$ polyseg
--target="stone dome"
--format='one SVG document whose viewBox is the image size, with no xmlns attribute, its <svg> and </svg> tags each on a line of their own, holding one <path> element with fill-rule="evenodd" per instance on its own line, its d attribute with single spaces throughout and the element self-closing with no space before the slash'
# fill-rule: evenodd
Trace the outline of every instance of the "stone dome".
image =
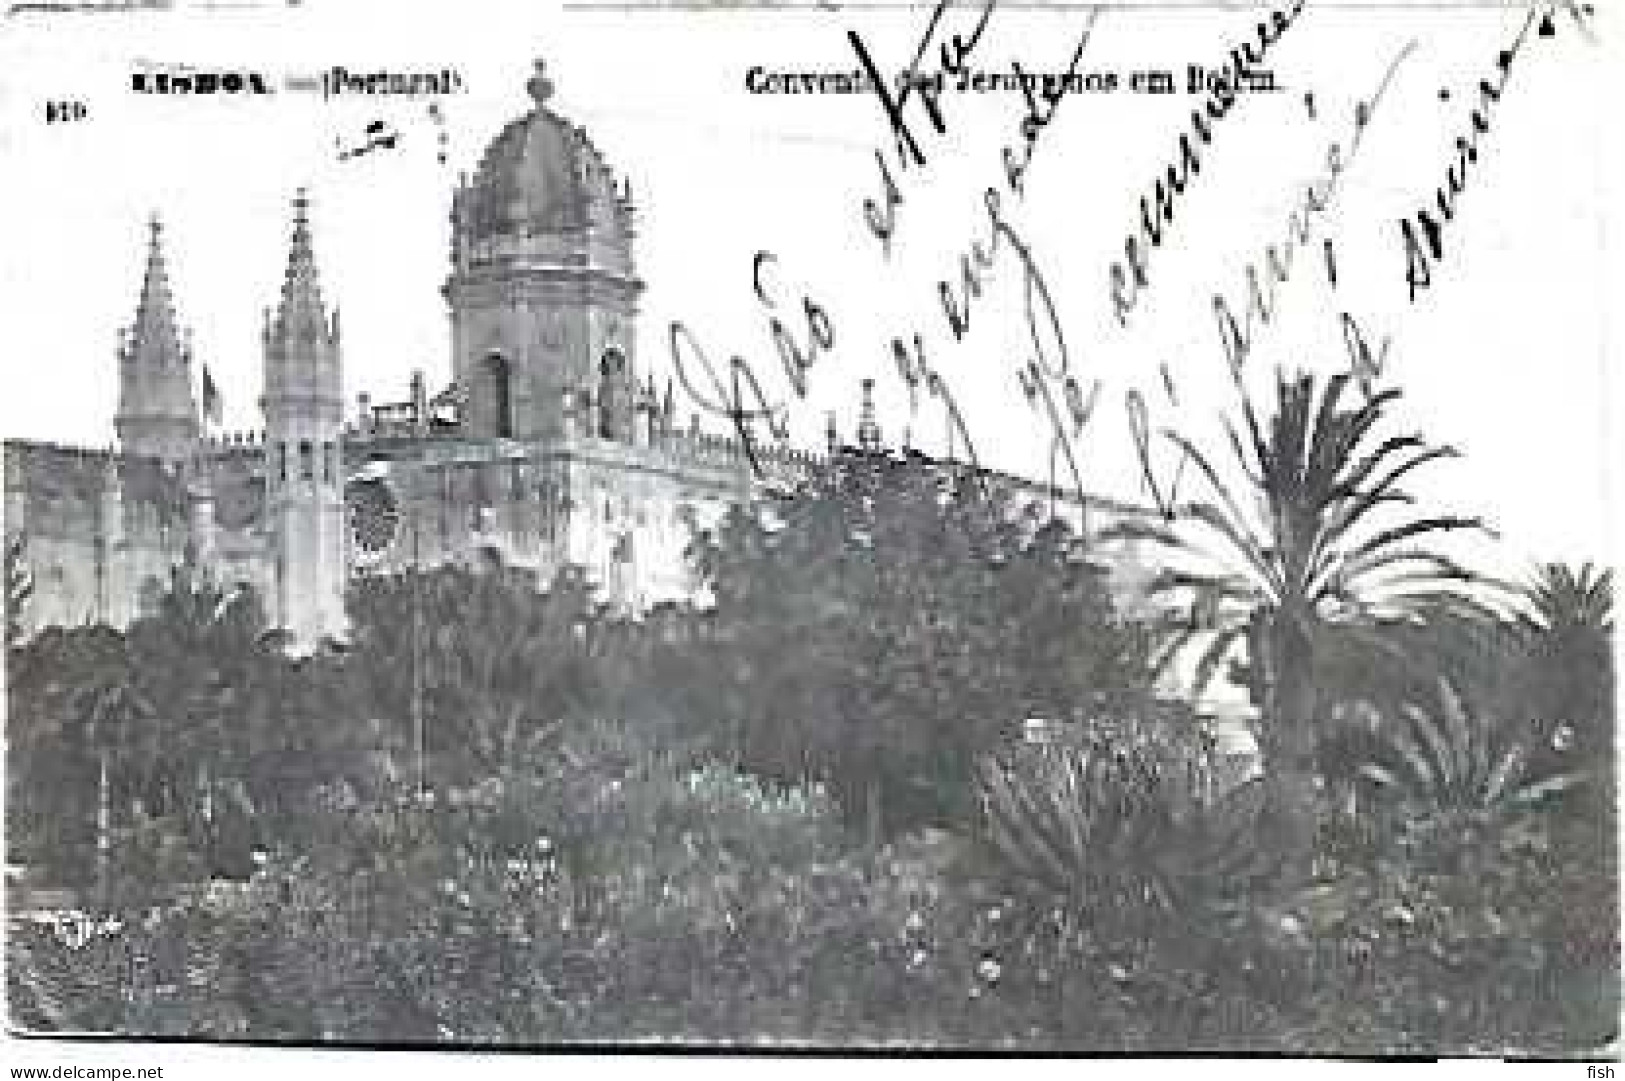
<svg viewBox="0 0 1625 1081">
<path fill-rule="evenodd" d="M 536 105 L 530 112 L 506 125 L 488 147 L 475 174 L 461 194 L 463 239 L 474 241 L 495 237 L 511 237 L 576 231 L 614 218 L 618 206 L 612 173 L 583 130 L 570 124 L 547 107 L 553 87 L 540 60 L 526 88 Z"/>
</svg>

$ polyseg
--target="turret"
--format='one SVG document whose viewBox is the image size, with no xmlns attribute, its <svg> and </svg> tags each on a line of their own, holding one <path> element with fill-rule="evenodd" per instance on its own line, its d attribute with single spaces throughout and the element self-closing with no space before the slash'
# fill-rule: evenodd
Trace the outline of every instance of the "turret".
<svg viewBox="0 0 1625 1081">
<path fill-rule="evenodd" d="M 153 457 L 172 463 L 186 462 L 194 455 L 199 437 L 199 421 L 191 382 L 191 348 L 177 326 L 163 250 L 161 224 L 156 215 L 151 219 L 148 256 L 134 324 L 122 333 L 119 348 L 120 394 L 115 426 L 123 451 L 130 454 Z"/>
<path fill-rule="evenodd" d="M 279 304 L 274 314 L 267 313 L 263 337 L 264 361 L 265 471 L 276 558 L 276 587 L 271 606 L 276 623 L 306 645 L 343 630 L 343 594 L 345 579 L 341 443 L 344 421 L 340 340 L 337 311 L 329 318 L 321 294 L 308 215 L 308 200 L 302 188 L 295 198 L 290 252 Z"/>
<path fill-rule="evenodd" d="M 322 298 L 308 216 L 308 200 L 302 188 L 294 199 L 294 220 L 288 262 L 278 307 L 273 314 L 268 311 L 263 332 L 265 384 L 262 405 L 269 434 L 274 431 L 302 437 L 306 428 L 326 429 L 342 422 L 343 404 L 339 321 L 337 311 L 329 318 Z"/>
<path fill-rule="evenodd" d="M 861 384 L 862 395 L 857 433 L 859 448 L 866 452 L 875 454 L 882 449 L 883 438 L 877 417 L 873 394 L 875 382 L 872 378 L 865 378 Z"/>
</svg>

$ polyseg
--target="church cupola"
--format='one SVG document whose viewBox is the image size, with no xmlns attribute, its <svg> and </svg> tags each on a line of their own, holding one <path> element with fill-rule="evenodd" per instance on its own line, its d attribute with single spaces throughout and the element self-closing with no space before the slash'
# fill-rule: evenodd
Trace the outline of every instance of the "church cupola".
<svg viewBox="0 0 1625 1081">
<path fill-rule="evenodd" d="M 633 263 L 634 211 L 629 186 L 619 182 L 585 131 L 553 111 L 554 84 L 539 61 L 526 86 L 533 108 L 504 127 L 487 148 L 472 179 L 465 178 L 453 195 L 453 269 L 444 289 L 452 321 L 454 379 L 469 394 L 464 428 L 474 436 L 525 439 L 551 439 L 566 432 L 566 398 L 573 389 L 590 386 L 618 408 L 625 389 L 625 418 L 617 412 L 606 429 L 630 437 L 630 391 L 637 383 L 632 325 L 641 288 Z"/>
<path fill-rule="evenodd" d="M 124 452 L 177 463 L 191 459 L 201 431 L 192 387 L 190 343 L 178 328 L 162 244 L 162 225 L 155 214 L 151 221 L 147 261 L 134 324 L 122 333 L 119 347 L 120 397 L 114 425 Z"/>
</svg>

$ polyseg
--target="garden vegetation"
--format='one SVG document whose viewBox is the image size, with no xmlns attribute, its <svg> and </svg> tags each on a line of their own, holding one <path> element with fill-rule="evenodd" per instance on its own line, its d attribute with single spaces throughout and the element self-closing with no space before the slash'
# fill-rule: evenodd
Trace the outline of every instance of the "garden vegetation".
<svg viewBox="0 0 1625 1081">
<path fill-rule="evenodd" d="M 1611 571 L 1548 565 L 1517 589 L 1481 577 L 1429 545 L 1478 521 L 1416 507 L 1400 482 L 1450 453 L 1384 430 L 1394 393 L 1353 396 L 1346 379 L 1292 378 L 1265 405 L 1243 400 L 1220 454 L 1170 432 L 1207 489 L 1204 497 L 1082 536 L 1022 499 L 1005 480 L 907 454 L 847 449 L 798 489 L 738 509 L 690 547 L 709 604 L 662 606 L 633 619 L 604 608 L 578 574 L 543 582 L 498 560 L 356 581 L 348 639 L 296 656 L 255 599 L 180 567 L 160 603 L 130 627 L 21 628 L 29 592 L 23 536 L 7 539 L 7 836 L 10 862 L 65 903 L 14 907 L 5 945 L 11 1022 L 26 1029 L 255 1040 L 547 1045 L 641 1041 L 1033 1050 L 1587 1056 L 1617 1039 L 1619 1003 Z M 1228 679 L 1250 696 L 1259 760 L 1236 758 L 1204 712 L 1205 690 Z M 1129 541 L 1156 563 L 1148 595 L 1125 605 L 1105 546 Z"/>
</svg>

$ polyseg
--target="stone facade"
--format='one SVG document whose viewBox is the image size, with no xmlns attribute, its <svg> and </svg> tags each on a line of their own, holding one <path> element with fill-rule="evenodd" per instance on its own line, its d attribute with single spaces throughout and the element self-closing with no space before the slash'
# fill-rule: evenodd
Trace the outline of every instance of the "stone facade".
<svg viewBox="0 0 1625 1081">
<path fill-rule="evenodd" d="M 633 262 L 634 206 L 586 135 L 549 109 L 551 88 L 540 65 L 528 88 L 535 107 L 505 127 L 455 194 L 452 271 L 443 291 L 451 317 L 453 384 L 433 396 L 416 372 L 406 401 L 376 405 L 363 393 L 354 412 L 344 408 L 340 316 L 322 298 L 307 198 L 297 195 L 286 275 L 278 305 L 264 315 L 262 433 L 205 438 L 195 395 L 192 349 L 175 316 L 158 222 L 154 219 L 135 324 L 120 337 L 117 450 L 90 450 L 16 441 L 5 444 L 5 528 L 22 534 L 35 588 L 24 622 L 31 627 L 94 622 L 124 626 L 167 588 L 171 568 L 190 560 L 227 586 L 250 585 L 263 598 L 272 621 L 306 644 L 344 631 L 344 593 L 353 576 L 481 558 L 491 552 L 548 580 L 565 564 L 584 568 L 610 602 L 633 609 L 694 595 L 683 555 L 693 525 L 712 520 L 759 483 L 740 444 L 676 425 L 671 391 L 639 377 L 633 330 L 641 284 Z M 769 475 L 788 482 L 812 467 L 812 455 L 774 450 L 764 455 Z"/>
<path fill-rule="evenodd" d="M 202 435 L 189 338 L 176 321 L 159 226 L 154 220 L 134 325 L 120 336 L 117 450 L 82 449 L 16 441 L 5 444 L 5 529 L 22 534 L 34 586 L 24 625 L 127 624 L 167 589 L 172 568 L 191 561 L 224 585 L 253 587 L 273 622 L 305 645 L 345 632 L 345 593 L 354 576 L 497 557 L 534 571 L 543 586 L 565 565 L 583 569 L 609 602 L 630 611 L 697 594 L 683 554 L 691 534 L 767 483 L 783 488 L 818 464 L 811 452 L 757 447 L 758 471 L 740 443 L 676 423 L 672 391 L 639 376 L 634 328 L 640 283 L 633 259 L 635 213 L 629 186 L 618 183 L 586 135 L 549 109 L 551 88 L 539 63 L 528 88 L 535 107 L 504 128 L 454 195 L 452 269 L 443 290 L 452 325 L 452 384 L 432 395 L 421 373 L 412 373 L 406 400 L 377 405 L 364 393 L 349 412 L 343 403 L 341 319 L 322 296 L 307 198 L 296 195 L 285 281 L 262 332 L 264 431 L 220 438 Z M 1011 491 L 1083 525 L 1084 503 L 1007 476 Z M 877 451 L 882 439 L 867 390 L 856 442 Z M 1112 504 L 1090 498 L 1089 514 L 1113 513 Z"/>
</svg>

